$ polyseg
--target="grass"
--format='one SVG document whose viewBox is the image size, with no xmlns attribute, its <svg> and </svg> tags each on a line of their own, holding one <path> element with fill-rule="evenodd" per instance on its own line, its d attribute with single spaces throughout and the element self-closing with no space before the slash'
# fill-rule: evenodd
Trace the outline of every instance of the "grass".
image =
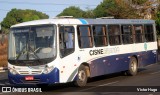
<svg viewBox="0 0 160 95">
<path fill-rule="evenodd" d="M 7 54 L 8 48 L 8 44 L 7 37 L 3 45 L 0 43 L 0 67 L 6 67 L 7 65 Z"/>
</svg>

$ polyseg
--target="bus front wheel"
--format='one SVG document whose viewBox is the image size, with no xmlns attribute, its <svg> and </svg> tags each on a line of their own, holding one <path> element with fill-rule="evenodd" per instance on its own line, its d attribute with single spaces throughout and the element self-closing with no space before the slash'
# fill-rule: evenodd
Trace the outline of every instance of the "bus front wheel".
<svg viewBox="0 0 160 95">
<path fill-rule="evenodd" d="M 129 65 L 129 70 L 127 71 L 127 75 L 133 76 L 137 74 L 138 67 L 137 63 L 137 59 L 135 57 L 131 57 Z"/>
<path fill-rule="evenodd" d="M 78 70 L 77 78 L 75 82 L 75 85 L 79 87 L 85 86 L 87 82 L 87 73 L 84 65 L 81 65 Z"/>
</svg>

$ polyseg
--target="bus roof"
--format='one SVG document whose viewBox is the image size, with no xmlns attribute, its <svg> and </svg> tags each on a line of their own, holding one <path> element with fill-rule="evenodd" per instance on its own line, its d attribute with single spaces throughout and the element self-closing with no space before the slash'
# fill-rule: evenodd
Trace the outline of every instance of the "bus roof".
<svg viewBox="0 0 160 95">
<path fill-rule="evenodd" d="M 71 25 L 75 24 L 78 25 L 76 24 L 80 25 L 95 24 L 153 24 L 156 22 L 153 20 L 137 19 L 79 19 L 67 18 L 59 19 L 55 18 L 57 19 L 49 19 L 37 20 L 25 22 L 11 26 L 11 28 L 14 27 L 28 26 L 32 25 L 36 25 L 49 24 L 73 24 Z"/>
</svg>

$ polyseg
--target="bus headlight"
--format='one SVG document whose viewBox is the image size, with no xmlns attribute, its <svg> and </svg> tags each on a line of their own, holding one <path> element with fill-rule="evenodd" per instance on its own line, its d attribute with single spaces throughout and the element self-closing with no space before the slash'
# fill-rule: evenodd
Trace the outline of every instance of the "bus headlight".
<svg viewBox="0 0 160 95">
<path fill-rule="evenodd" d="M 16 70 L 11 68 L 9 68 L 9 72 L 14 75 L 18 74 Z"/>
<path fill-rule="evenodd" d="M 54 68 L 54 66 L 48 67 L 50 66 L 46 66 L 43 72 L 45 74 L 47 74 L 51 72 Z"/>
</svg>

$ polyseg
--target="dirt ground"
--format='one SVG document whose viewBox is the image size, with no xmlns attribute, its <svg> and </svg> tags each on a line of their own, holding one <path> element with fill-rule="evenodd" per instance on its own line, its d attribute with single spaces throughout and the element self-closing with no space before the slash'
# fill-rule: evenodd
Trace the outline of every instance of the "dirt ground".
<svg viewBox="0 0 160 95">
<path fill-rule="evenodd" d="M 5 39 L 4 43 L 3 45 L 0 40 L 0 44 L 0 67 L 4 67 L 7 66 L 7 57 L 8 45 L 8 41 L 6 36 Z"/>
</svg>

